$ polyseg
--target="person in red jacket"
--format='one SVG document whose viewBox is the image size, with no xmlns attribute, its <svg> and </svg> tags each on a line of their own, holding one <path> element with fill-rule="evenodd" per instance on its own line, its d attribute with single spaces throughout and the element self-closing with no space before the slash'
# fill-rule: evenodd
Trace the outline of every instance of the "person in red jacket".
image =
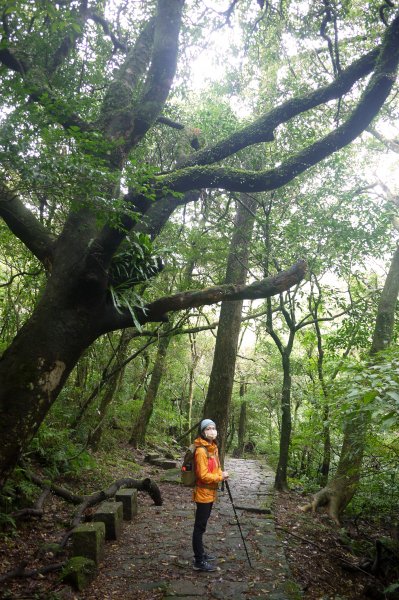
<svg viewBox="0 0 399 600">
<path fill-rule="evenodd" d="M 196 504 L 195 520 L 192 540 L 194 555 L 194 561 L 193 566 L 194 570 L 211 572 L 217 569 L 212 563 L 216 558 L 205 553 L 203 543 L 203 534 L 205 533 L 208 520 L 211 513 L 212 507 L 217 495 L 217 491 L 218 483 L 227 479 L 229 475 L 227 471 L 222 471 L 220 465 L 217 446 L 215 441 L 217 436 L 216 424 L 210 419 L 203 419 L 200 425 L 200 435 L 195 439 L 194 444 L 196 448 L 195 453 L 195 467 L 196 481 L 193 493 L 193 500 Z"/>
</svg>

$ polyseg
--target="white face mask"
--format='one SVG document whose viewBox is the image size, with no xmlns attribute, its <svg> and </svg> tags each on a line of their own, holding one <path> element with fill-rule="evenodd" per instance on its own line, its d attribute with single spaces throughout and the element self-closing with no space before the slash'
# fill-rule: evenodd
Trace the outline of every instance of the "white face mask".
<svg viewBox="0 0 399 600">
<path fill-rule="evenodd" d="M 206 438 L 207 439 L 212 440 L 216 439 L 217 435 L 217 431 L 215 428 L 211 427 L 207 428 L 206 427 L 203 433 Z"/>
</svg>

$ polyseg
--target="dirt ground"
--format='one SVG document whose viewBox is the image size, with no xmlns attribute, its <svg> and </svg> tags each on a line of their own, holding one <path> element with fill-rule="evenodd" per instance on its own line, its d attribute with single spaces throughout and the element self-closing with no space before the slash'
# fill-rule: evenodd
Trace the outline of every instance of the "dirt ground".
<svg viewBox="0 0 399 600">
<path fill-rule="evenodd" d="M 375 591 L 384 589 L 389 582 L 385 579 L 378 580 L 362 569 L 362 558 L 353 554 L 345 542 L 348 532 L 351 538 L 372 548 L 374 540 L 386 533 L 381 528 L 366 522 L 344 523 L 346 530 L 340 529 L 323 514 L 314 515 L 302 513 L 298 507 L 306 502 L 307 498 L 295 492 L 276 494 L 273 509 L 277 530 L 284 546 L 292 577 L 303 590 L 305 600 L 355 600 L 387 597 Z M 5 599 L 72 600 L 77 597 L 70 588 L 59 581 L 59 571 L 25 577 L 17 577 L 1 582 L 1 576 L 23 564 L 27 571 L 65 561 L 66 555 L 55 556 L 48 544 L 59 541 L 70 523 L 75 508 L 57 496 L 51 495 L 46 502 L 43 516 L 18 522 L 18 529 L 5 528 L 0 534 L 0 597 Z M 156 480 L 157 472 L 145 465 L 137 478 L 149 476 Z M 126 470 L 118 466 L 114 474 L 116 479 L 127 475 Z M 70 489 L 79 488 L 79 482 L 68 481 L 63 484 Z M 149 499 L 140 492 L 138 501 L 149 503 Z M 147 598 L 161 598 L 152 592 Z M 172 490 L 165 493 L 174 495 Z M 98 485 L 91 490 L 100 489 Z"/>
<path fill-rule="evenodd" d="M 326 514 L 321 512 L 314 515 L 300 511 L 299 508 L 309 502 L 310 498 L 292 491 L 288 493 L 275 494 L 275 516 L 276 528 L 284 543 L 286 555 L 293 577 L 303 590 L 305 600 L 342 600 L 391 599 L 399 597 L 383 593 L 395 577 L 388 572 L 380 572 L 378 577 L 370 574 L 370 567 L 375 551 L 375 540 L 389 536 L 390 532 L 383 525 L 364 519 L 356 519 L 343 518 L 341 528 L 334 524 Z"/>
</svg>

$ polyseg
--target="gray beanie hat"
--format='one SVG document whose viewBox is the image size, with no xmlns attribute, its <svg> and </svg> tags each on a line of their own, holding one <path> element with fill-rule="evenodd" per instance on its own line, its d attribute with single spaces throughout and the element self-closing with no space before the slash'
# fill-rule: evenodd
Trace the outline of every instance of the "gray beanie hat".
<svg viewBox="0 0 399 600">
<path fill-rule="evenodd" d="M 200 428 L 201 434 L 203 430 L 210 425 L 214 425 L 216 428 L 216 425 L 214 421 L 210 419 L 205 419 L 201 421 Z"/>
</svg>

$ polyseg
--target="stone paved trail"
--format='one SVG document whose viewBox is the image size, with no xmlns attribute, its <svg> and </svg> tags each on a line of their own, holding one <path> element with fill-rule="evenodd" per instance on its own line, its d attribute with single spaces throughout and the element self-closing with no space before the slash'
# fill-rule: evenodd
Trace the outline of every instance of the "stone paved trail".
<svg viewBox="0 0 399 600">
<path fill-rule="evenodd" d="M 227 490 L 219 494 L 219 498 L 213 509 L 204 538 L 206 548 L 218 557 L 218 570 L 212 573 L 196 572 L 192 570 L 192 558 L 191 539 L 194 517 L 194 506 L 191 500 L 191 490 L 171 483 L 164 483 L 160 485 L 165 504 L 158 508 L 140 494 L 139 514 L 132 522 L 124 524 L 123 533 L 118 542 L 107 542 L 105 559 L 97 578 L 86 590 L 74 597 L 90 600 L 97 599 L 140 600 L 147 598 L 170 600 L 200 600 L 215 599 L 248 600 L 254 598 L 274 600 L 294 600 L 302 597 L 299 587 L 292 581 L 281 544 L 276 535 L 273 517 L 269 512 L 273 494 L 273 472 L 265 465 L 255 460 L 228 459 L 225 466 L 230 473 L 230 487 L 252 564 L 250 569 Z M 258 513 L 255 509 L 261 509 L 268 512 Z"/>
</svg>

